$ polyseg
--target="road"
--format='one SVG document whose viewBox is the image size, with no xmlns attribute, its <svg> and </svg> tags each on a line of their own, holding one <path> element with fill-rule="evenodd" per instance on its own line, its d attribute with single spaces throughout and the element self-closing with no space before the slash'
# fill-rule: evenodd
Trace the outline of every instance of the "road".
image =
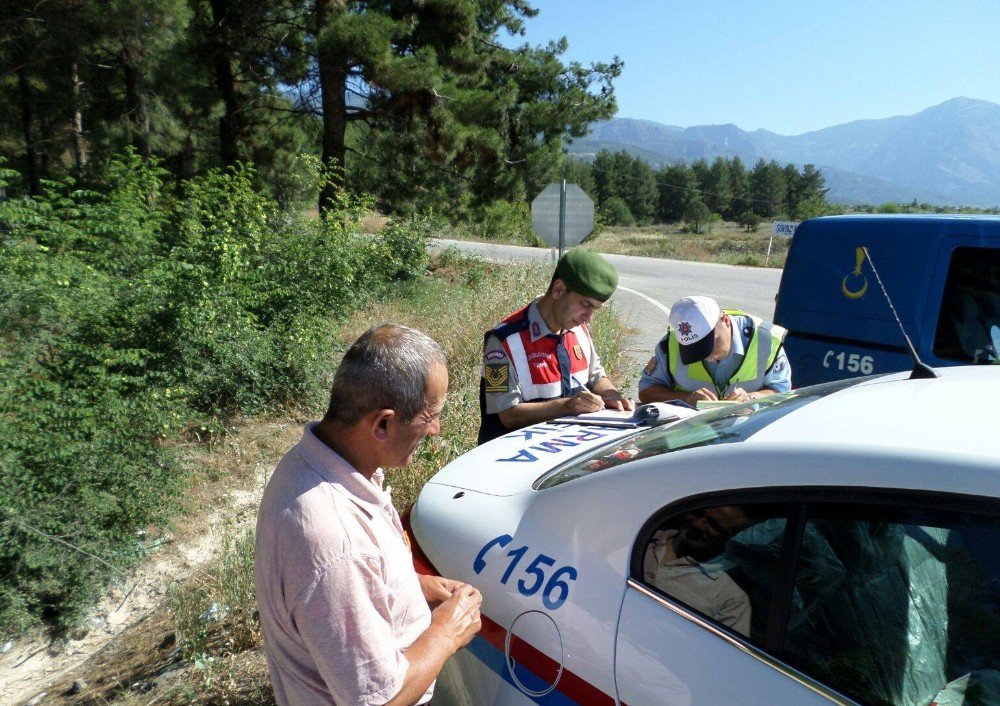
<svg viewBox="0 0 1000 706">
<path fill-rule="evenodd" d="M 681 296 L 696 294 L 712 296 L 725 308 L 739 308 L 768 320 L 772 320 L 781 270 L 772 268 L 758 268 L 620 255 L 604 255 L 619 272 L 619 288 L 610 302 L 625 324 L 636 331 L 626 346 L 631 358 L 641 365 L 648 360 L 652 350 L 666 330 L 670 304 Z M 457 248 L 461 252 L 499 263 L 533 262 L 555 266 L 555 250 L 452 240 L 432 239 L 431 249 Z"/>
</svg>

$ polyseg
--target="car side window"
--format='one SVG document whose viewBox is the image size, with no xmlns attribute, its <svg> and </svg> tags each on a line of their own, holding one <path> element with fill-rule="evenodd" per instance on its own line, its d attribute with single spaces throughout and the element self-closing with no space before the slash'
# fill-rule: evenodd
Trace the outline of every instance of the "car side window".
<svg viewBox="0 0 1000 706">
<path fill-rule="evenodd" d="M 1000 250 L 995 249 L 963 247 L 955 249 L 949 266 L 933 348 L 934 354 L 941 358 L 973 363 L 994 363 L 1000 359 Z"/>
<path fill-rule="evenodd" d="M 860 701 L 871 704 L 998 703 L 1000 695 L 1000 520 L 962 513 L 844 504 L 809 504 L 798 558 L 782 656 L 787 662 Z"/>
<path fill-rule="evenodd" d="M 788 504 L 729 504 L 691 510 L 670 517 L 655 529 L 645 547 L 642 559 L 642 579 L 644 583 L 676 601 L 744 637 L 764 639 L 775 579 L 781 557 L 788 512 Z"/>
<path fill-rule="evenodd" d="M 839 493 L 838 501 L 806 501 L 802 493 L 788 494 L 789 502 L 745 502 L 680 509 L 652 525 L 635 555 L 641 562 L 641 583 L 738 635 L 788 665 L 865 704 L 924 705 L 931 703 L 976 706 L 1000 703 L 1000 509 L 984 503 L 969 511 L 945 498 L 936 508 L 926 495 L 912 496 L 925 506 L 917 508 L 902 496 L 873 495 L 868 502 L 854 502 L 858 493 Z M 830 498 L 820 492 L 810 498 Z"/>
</svg>

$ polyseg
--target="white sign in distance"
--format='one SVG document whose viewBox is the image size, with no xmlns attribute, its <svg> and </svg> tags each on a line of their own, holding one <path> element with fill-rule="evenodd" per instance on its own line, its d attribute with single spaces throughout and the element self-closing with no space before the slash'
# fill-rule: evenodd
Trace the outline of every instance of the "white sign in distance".
<svg viewBox="0 0 1000 706">
<path fill-rule="evenodd" d="M 779 221 L 775 221 L 772 227 L 772 236 L 792 238 L 799 222 Z"/>
<path fill-rule="evenodd" d="M 568 248 L 580 244 L 594 228 L 594 203 L 577 184 L 566 184 L 565 240 L 564 246 Z M 551 183 L 531 202 L 532 228 L 546 243 L 553 247 L 559 247 L 560 210 L 560 196 L 562 185 L 558 183 Z"/>
</svg>

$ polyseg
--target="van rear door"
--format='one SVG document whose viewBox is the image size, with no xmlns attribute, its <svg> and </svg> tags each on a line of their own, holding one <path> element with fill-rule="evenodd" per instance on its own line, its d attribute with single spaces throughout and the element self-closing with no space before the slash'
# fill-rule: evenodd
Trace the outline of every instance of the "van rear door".
<svg viewBox="0 0 1000 706">
<path fill-rule="evenodd" d="M 910 369 L 912 365 L 900 331 L 862 248 L 867 248 L 910 339 L 927 364 L 952 365 L 972 361 L 972 353 L 963 357 L 955 351 L 958 328 L 944 326 L 942 317 L 954 316 L 949 292 L 977 292 L 974 302 L 961 311 L 968 318 L 980 310 L 992 312 L 1000 290 L 998 270 L 991 265 L 1000 245 L 1000 219 L 989 217 L 902 216 L 840 216 L 807 220 L 797 228 L 785 265 L 776 304 L 775 321 L 789 330 L 785 345 L 793 368 L 793 383 L 796 387 L 849 377 Z M 951 271 L 955 282 L 945 294 Z"/>
</svg>

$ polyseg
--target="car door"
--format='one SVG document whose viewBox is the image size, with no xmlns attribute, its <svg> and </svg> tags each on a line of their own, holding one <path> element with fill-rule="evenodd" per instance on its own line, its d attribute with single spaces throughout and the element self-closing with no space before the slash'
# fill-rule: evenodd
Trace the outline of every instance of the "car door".
<svg viewBox="0 0 1000 706">
<path fill-rule="evenodd" d="M 619 623 L 615 668 L 620 700 L 627 704 L 792 703 L 963 704 L 970 706 L 1000 702 L 1000 507 L 994 499 L 933 493 L 863 489 L 812 489 L 772 493 L 767 503 L 752 494 L 699 499 L 698 504 L 673 506 L 650 519 L 637 541 Z M 740 509 L 739 522 L 721 521 L 734 507 Z"/>
<path fill-rule="evenodd" d="M 763 640 L 766 634 L 766 613 L 774 592 L 749 596 L 731 576 L 736 568 L 731 562 L 710 562 L 713 539 L 720 549 L 731 534 L 748 529 L 744 524 L 731 522 L 737 504 L 721 498 L 713 507 L 681 507 L 662 518 L 654 517 L 640 537 L 622 605 L 615 658 L 616 681 L 621 703 L 636 706 L 658 704 L 830 704 L 825 691 L 798 677 L 795 671 L 755 647 L 749 638 Z M 757 579 L 766 585 L 773 580 L 783 560 L 783 544 L 790 504 L 762 505 L 755 516 L 762 548 L 753 568 Z M 690 552 L 706 560 L 700 563 L 687 556 L 671 558 L 675 554 Z M 669 545 L 685 546 L 685 551 L 669 553 Z"/>
</svg>

